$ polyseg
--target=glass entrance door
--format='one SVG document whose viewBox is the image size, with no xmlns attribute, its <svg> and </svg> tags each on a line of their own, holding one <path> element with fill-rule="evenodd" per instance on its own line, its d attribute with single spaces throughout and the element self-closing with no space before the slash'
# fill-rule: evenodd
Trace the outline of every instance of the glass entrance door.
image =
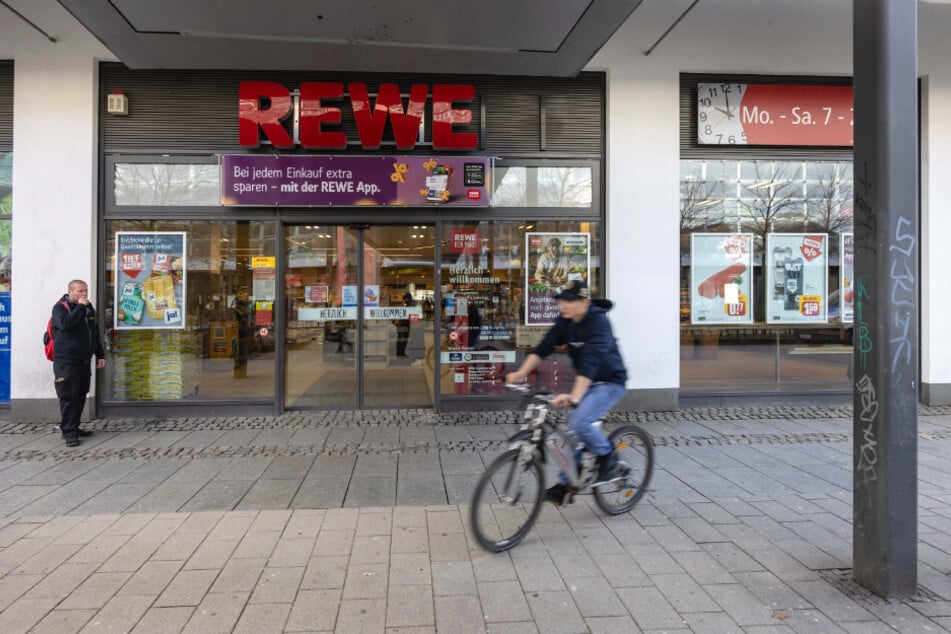
<svg viewBox="0 0 951 634">
<path fill-rule="evenodd" d="M 340 409 L 432 406 L 434 400 L 433 363 L 426 363 L 425 353 L 433 354 L 434 339 L 433 316 L 435 230 L 432 225 L 393 225 L 358 228 L 339 226 L 301 225 L 285 227 L 285 376 L 284 405 L 288 408 Z"/>
</svg>

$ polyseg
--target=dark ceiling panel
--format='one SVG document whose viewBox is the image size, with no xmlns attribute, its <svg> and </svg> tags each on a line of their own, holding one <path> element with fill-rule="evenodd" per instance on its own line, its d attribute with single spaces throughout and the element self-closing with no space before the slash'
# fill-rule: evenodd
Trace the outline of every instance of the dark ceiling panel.
<svg viewBox="0 0 951 634">
<path fill-rule="evenodd" d="M 574 77 L 644 0 L 483 0 L 462 10 L 443 0 L 417 0 L 411 4 L 395 3 L 381 11 L 376 0 L 338 0 L 316 3 L 306 0 L 277 0 L 270 2 L 235 0 L 224 4 L 217 0 L 58 0 L 126 66 L 137 69 L 267 69 L 461 74 Z M 358 10 L 364 4 L 378 9 L 368 15 Z M 400 21 L 399 12 L 412 8 Z"/>
</svg>

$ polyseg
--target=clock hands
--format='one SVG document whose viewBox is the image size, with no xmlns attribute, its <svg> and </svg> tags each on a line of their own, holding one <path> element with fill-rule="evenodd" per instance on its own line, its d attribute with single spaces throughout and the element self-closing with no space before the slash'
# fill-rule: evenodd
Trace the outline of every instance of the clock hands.
<svg viewBox="0 0 951 634">
<path fill-rule="evenodd" d="M 728 119 L 732 119 L 734 116 L 733 110 L 730 106 L 729 101 L 729 91 L 724 91 L 725 110 L 720 110 L 725 113 Z"/>
<path fill-rule="evenodd" d="M 726 115 L 728 119 L 732 119 L 735 115 L 732 110 L 728 109 L 726 109 L 715 106 L 714 109 Z"/>
</svg>

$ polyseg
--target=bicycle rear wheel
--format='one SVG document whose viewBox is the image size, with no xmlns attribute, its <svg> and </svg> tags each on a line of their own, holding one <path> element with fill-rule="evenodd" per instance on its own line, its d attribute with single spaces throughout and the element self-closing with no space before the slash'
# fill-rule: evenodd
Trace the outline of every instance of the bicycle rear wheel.
<svg viewBox="0 0 951 634">
<path fill-rule="evenodd" d="M 526 464 L 519 464 L 520 450 L 512 449 L 499 456 L 487 468 L 476 485 L 470 507 L 471 527 L 474 535 L 481 546 L 492 552 L 500 552 L 511 548 L 520 542 L 532 527 L 541 509 L 544 493 L 544 474 L 541 464 L 535 456 Z"/>
<path fill-rule="evenodd" d="M 647 490 L 653 470 L 654 458 L 654 448 L 652 440 L 647 431 L 635 425 L 625 425 L 612 432 L 609 439 L 618 455 L 618 469 L 621 479 L 593 488 L 595 501 L 604 512 L 614 515 L 629 511 L 643 496 Z"/>
</svg>

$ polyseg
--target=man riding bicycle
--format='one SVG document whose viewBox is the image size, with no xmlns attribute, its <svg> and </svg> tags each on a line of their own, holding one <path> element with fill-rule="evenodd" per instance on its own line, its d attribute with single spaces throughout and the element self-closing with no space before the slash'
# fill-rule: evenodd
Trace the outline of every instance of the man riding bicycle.
<svg viewBox="0 0 951 634">
<path fill-rule="evenodd" d="M 506 384 L 522 383 L 558 345 L 566 345 L 577 375 L 570 393 L 557 394 L 551 401 L 556 408 L 574 407 L 569 415 L 569 426 L 583 441 L 589 451 L 597 456 L 598 473 L 596 486 L 612 479 L 617 461 L 613 446 L 606 437 L 593 423 L 603 418 L 624 396 L 627 373 L 609 321 L 606 315 L 613 305 L 608 299 L 590 299 L 590 291 L 584 281 L 571 281 L 555 296 L 560 310 L 560 317 L 533 351 L 525 359 L 519 369 L 506 375 Z M 560 506 L 568 492 L 566 477 L 560 472 L 558 484 L 546 490 L 546 500 Z"/>
</svg>

